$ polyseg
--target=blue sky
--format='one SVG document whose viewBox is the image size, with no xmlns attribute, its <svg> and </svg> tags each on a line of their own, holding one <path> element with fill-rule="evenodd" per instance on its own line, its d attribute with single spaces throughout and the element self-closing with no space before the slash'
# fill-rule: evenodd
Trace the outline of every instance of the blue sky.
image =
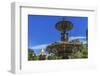
<svg viewBox="0 0 100 76">
<path fill-rule="evenodd" d="M 53 16 L 37 15 L 28 15 L 28 47 L 32 49 L 34 49 L 35 53 L 39 54 L 38 53 L 40 52 L 40 48 L 41 49 L 47 46 L 47 45 L 56 41 L 60 41 L 60 33 L 59 31 L 55 29 L 55 24 L 59 21 L 61 21 L 63 17 L 67 20 L 72 22 L 73 24 L 73 28 L 70 32 L 69 30 L 69 38 L 72 39 L 76 39 L 74 38 L 78 39 L 77 38 L 81 39 L 85 39 L 86 35 L 86 30 L 88 26 L 88 18 L 86 17 L 66 16 Z"/>
</svg>

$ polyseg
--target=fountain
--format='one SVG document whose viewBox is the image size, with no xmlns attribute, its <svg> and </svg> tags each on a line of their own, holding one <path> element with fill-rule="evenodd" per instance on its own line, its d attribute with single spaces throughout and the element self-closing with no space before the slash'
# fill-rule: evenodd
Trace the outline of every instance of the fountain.
<svg viewBox="0 0 100 76">
<path fill-rule="evenodd" d="M 73 29 L 73 23 L 70 21 L 65 20 L 65 18 L 62 19 L 62 20 L 56 23 L 55 27 L 59 32 L 60 30 L 61 37 L 61 41 L 60 42 L 56 42 L 52 43 L 51 44 L 47 46 L 47 49 L 49 54 L 52 53 L 56 55 L 58 57 L 60 58 L 58 59 L 69 59 L 72 53 L 76 51 L 80 51 L 80 47 L 81 45 L 80 41 L 76 40 L 69 41 L 69 35 L 68 37 L 69 33 L 67 32 Z"/>
</svg>

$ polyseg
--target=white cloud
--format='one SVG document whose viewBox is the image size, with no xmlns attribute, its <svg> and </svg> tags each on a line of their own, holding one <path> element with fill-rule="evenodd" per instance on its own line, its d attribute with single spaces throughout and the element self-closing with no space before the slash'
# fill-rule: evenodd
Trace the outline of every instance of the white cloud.
<svg viewBox="0 0 100 76">
<path fill-rule="evenodd" d="M 82 36 L 74 36 L 76 37 L 73 36 L 71 37 L 69 37 L 69 42 L 70 40 L 79 39 L 86 39 L 86 37 Z"/>
<path fill-rule="evenodd" d="M 87 38 L 86 37 L 78 36 L 72 37 L 74 36 L 70 37 L 69 38 L 69 42 L 71 40 L 78 39 L 85 44 L 86 42 L 87 44 L 86 40 L 82 40 Z M 43 49 L 41 48 L 45 49 L 49 44 L 40 44 L 42 45 L 37 45 L 30 48 L 32 49 Z"/>
<path fill-rule="evenodd" d="M 84 45 L 85 44 L 88 42 L 86 40 L 80 40 L 80 43 L 81 41 Z"/>
<path fill-rule="evenodd" d="M 31 49 L 43 49 L 41 48 L 45 49 L 49 44 L 43 44 L 39 45 L 31 47 Z"/>
<path fill-rule="evenodd" d="M 87 41 L 83 41 L 83 44 L 87 44 Z"/>
<path fill-rule="evenodd" d="M 87 37 L 82 36 L 78 36 L 72 37 L 74 36 L 70 37 L 69 36 L 69 41 L 76 39 L 78 39 L 84 44 L 86 44 L 87 43 L 86 38 Z"/>
</svg>

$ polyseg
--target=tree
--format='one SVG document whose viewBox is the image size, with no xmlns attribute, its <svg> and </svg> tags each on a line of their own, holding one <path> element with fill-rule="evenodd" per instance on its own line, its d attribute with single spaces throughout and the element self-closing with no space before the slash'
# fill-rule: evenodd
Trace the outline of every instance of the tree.
<svg viewBox="0 0 100 76">
<path fill-rule="evenodd" d="M 48 57 L 47 59 L 49 60 L 53 60 L 57 59 L 57 56 L 55 54 L 51 53 Z"/>
<path fill-rule="evenodd" d="M 88 58 L 88 52 L 86 44 L 82 44 L 80 48 L 81 50 L 79 52 L 79 50 L 73 53 L 72 52 L 71 58 L 75 59 L 76 58 Z"/>
<path fill-rule="evenodd" d="M 82 50 L 81 51 L 83 55 L 82 54 L 82 58 L 88 58 L 88 51 L 87 44 L 83 44 L 85 45 L 82 45 Z"/>
<path fill-rule="evenodd" d="M 28 51 L 28 60 L 36 60 L 37 58 L 36 59 L 36 54 L 33 52 L 35 51 L 29 48 Z"/>
</svg>

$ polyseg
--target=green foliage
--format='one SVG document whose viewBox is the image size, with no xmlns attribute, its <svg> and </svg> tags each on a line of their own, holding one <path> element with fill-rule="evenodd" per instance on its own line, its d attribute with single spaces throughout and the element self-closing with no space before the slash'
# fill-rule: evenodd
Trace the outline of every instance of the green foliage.
<svg viewBox="0 0 100 76">
<path fill-rule="evenodd" d="M 86 44 L 85 43 L 82 47 L 82 51 L 81 49 L 82 54 L 82 58 L 88 58 L 88 49 Z"/>
<path fill-rule="evenodd" d="M 28 60 L 37 60 L 37 57 L 35 53 L 34 54 L 34 50 L 30 49 L 28 49 Z"/>
<path fill-rule="evenodd" d="M 48 56 L 47 59 L 49 60 L 53 60 L 57 59 L 57 56 L 52 54 Z"/>
<path fill-rule="evenodd" d="M 47 61 L 48 60 L 52 60 L 65 59 L 77 59 L 84 58 L 88 58 L 88 51 L 87 44 L 81 44 L 80 49 L 73 49 L 73 52 L 71 53 L 62 53 L 62 55 L 59 55 L 52 53 L 46 56 Z M 31 60 L 29 61 L 34 60 L 41 60 L 39 59 L 40 57 L 40 56 L 35 54 L 34 51 L 35 50 L 29 49 L 28 50 L 28 60 Z"/>
<path fill-rule="evenodd" d="M 78 58 L 88 58 L 88 52 L 87 45 L 86 44 L 82 44 L 82 47 L 81 45 L 80 50 L 78 50 L 75 52 L 71 54 L 71 58 L 75 58 L 73 59 Z"/>
</svg>

